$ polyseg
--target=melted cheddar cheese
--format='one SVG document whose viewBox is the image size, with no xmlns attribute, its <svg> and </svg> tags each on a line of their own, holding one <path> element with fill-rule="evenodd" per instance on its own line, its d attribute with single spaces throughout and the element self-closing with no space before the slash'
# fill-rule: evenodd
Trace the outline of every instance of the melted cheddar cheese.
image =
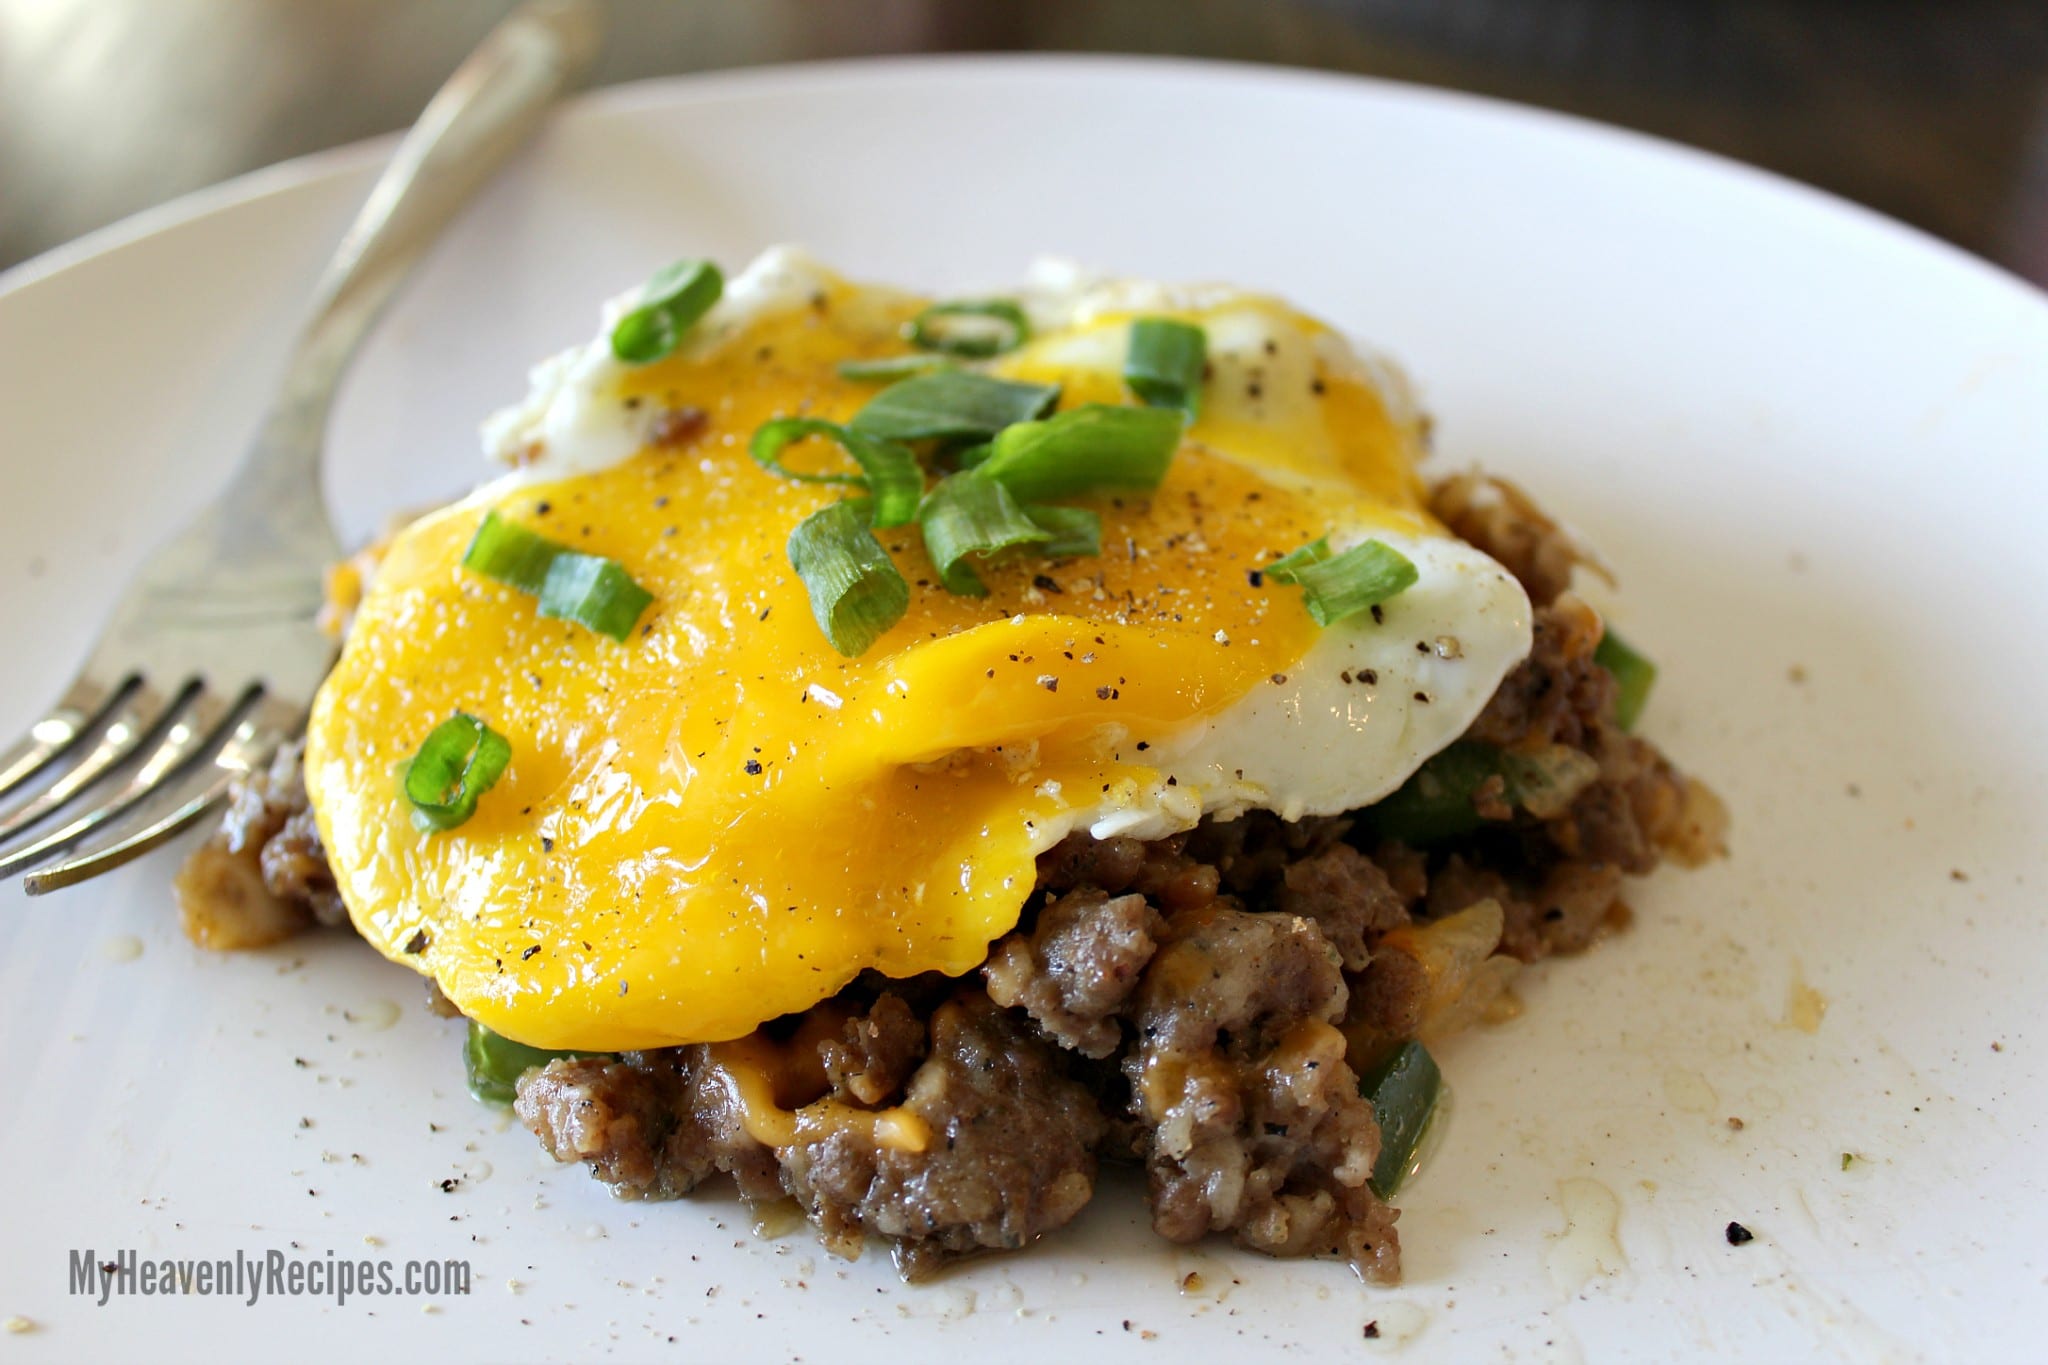
<svg viewBox="0 0 2048 1365">
<path fill-rule="evenodd" d="M 652 424 L 638 452 L 590 471 L 546 478 L 548 451 L 528 450 L 536 469 L 418 521 L 394 538 L 358 607 L 340 662 L 318 696 L 308 731 L 307 784 L 343 897 L 362 935 L 391 958 L 432 975 L 464 1013 L 536 1047 L 605 1050 L 741 1038 L 765 1020 L 813 1006 L 863 971 L 968 973 L 1018 918 L 1039 853 L 1075 826 L 1184 828 L 1207 809 L 1262 803 L 1280 779 L 1226 796 L 1206 772 L 1246 768 L 1226 755 L 1233 725 L 1254 695 L 1295 696 L 1323 638 L 1294 591 L 1252 586 L 1251 569 L 1318 536 L 1386 535 L 1422 552 L 1447 543 L 1423 512 L 1415 436 L 1362 369 L 1332 363 L 1326 331 L 1274 303 L 1233 295 L 1226 313 L 1180 310 L 1216 333 L 1264 327 L 1256 357 L 1219 356 L 1209 398 L 1156 495 L 1086 499 L 1104 519 L 1100 557 L 1000 562 L 985 569 L 986 599 L 940 590 L 913 526 L 878 533 L 912 588 L 909 614 L 860 659 L 840 658 L 822 636 L 784 550 L 791 528 L 842 490 L 774 477 L 747 456 L 757 425 L 788 413 L 846 419 L 876 392 L 835 375 L 839 360 L 901 352 L 899 329 L 922 301 L 836 282 L 790 305 L 732 321 L 662 362 L 613 374 L 581 399 Z M 1341 764 L 1346 734 L 1398 730 L 1400 757 L 1331 769 L 1348 800 L 1384 792 L 1467 722 L 1527 642 L 1511 596 L 1460 546 L 1415 609 L 1452 617 L 1417 629 L 1495 632 L 1434 710 L 1352 688 L 1324 731 L 1319 703 L 1293 706 L 1294 740 L 1257 740 L 1263 762 Z M 459 567 L 479 520 L 491 511 L 579 550 L 615 559 L 655 600 L 625 643 L 537 614 L 532 597 Z M 459 829 L 415 831 L 393 771 L 456 709 L 479 715 L 511 742 L 511 766 Z M 1127 318 L 1105 313 L 1050 332 L 993 369 L 1063 383 L 1063 403 L 1127 401 L 1113 377 Z M 740 1050 L 726 1071 L 777 1146 L 811 1119 L 768 1102 L 760 1060 Z M 1412 655 L 1412 629 L 1400 640 L 1345 635 L 1346 647 Z M 921 1142 L 913 1117 L 870 1119 L 903 1145 Z M 807 445 L 791 461 L 815 468 L 833 452 Z"/>
</svg>

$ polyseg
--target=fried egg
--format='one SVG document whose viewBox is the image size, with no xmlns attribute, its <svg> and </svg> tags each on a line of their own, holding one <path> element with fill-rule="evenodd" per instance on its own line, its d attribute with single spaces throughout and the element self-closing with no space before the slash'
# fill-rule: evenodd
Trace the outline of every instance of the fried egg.
<svg viewBox="0 0 2048 1365">
<path fill-rule="evenodd" d="M 1287 304 L 1236 289 L 1092 281 L 1070 266 L 1039 267 L 1016 295 L 1033 321 L 1031 341 L 985 364 L 998 377 L 1060 384 L 1060 405 L 1131 402 L 1120 375 L 1133 317 L 1173 316 L 1204 328 L 1210 360 L 1202 405 L 1157 491 L 1085 499 L 1103 518 L 1100 555 L 990 563 L 980 599 L 943 592 L 914 526 L 877 532 L 912 589 L 908 613 L 860 658 L 842 658 L 822 635 L 784 551 L 790 529 L 843 490 L 773 477 L 747 454 L 755 427 L 787 413 L 845 420 L 876 391 L 837 375 L 838 362 L 902 353 L 902 329 L 930 300 L 845 281 L 798 251 L 778 248 L 753 263 L 675 352 L 646 366 L 622 365 L 600 335 L 534 370 L 529 398 L 488 422 L 485 443 L 512 470 L 393 538 L 309 720 L 305 779 L 342 896 L 361 934 L 391 959 L 431 975 L 466 1015 L 539 1048 L 610 1050 L 731 1039 L 830 996 L 865 969 L 891 976 L 972 972 L 1025 909 L 1037 856 L 1074 830 L 1151 839 L 1255 809 L 1293 819 L 1368 806 L 1465 731 L 1530 644 L 1530 603 L 1511 576 L 1426 513 L 1419 419 L 1395 371 Z M 537 614 L 532 597 L 460 567 L 466 546 L 488 512 L 623 567 L 654 601 L 623 642 Z M 479 716 L 511 743 L 511 764 L 459 828 L 421 833 L 392 774 L 456 710 Z M 1296 589 L 1261 578 L 1259 566 L 1322 536 L 1338 549 L 1377 538 L 1413 561 L 1418 581 L 1379 608 L 1319 628 Z"/>
</svg>

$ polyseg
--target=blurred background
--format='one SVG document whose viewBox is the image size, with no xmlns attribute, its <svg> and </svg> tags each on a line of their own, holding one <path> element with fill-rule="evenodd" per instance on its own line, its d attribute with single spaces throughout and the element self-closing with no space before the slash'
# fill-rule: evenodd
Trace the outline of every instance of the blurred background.
<svg viewBox="0 0 2048 1365">
<path fill-rule="evenodd" d="M 755 64 L 888 53 L 1007 50 L 1181 54 L 1357 72 L 1495 95 L 1649 131 L 1778 171 L 1866 203 L 2048 284 L 2048 0 L 1159 0 L 615 0 L 611 40 L 598 83 Z M 406 126 L 444 76 L 508 8 L 511 0 L 0 0 L 0 269 L 137 210 L 257 166 Z"/>
</svg>

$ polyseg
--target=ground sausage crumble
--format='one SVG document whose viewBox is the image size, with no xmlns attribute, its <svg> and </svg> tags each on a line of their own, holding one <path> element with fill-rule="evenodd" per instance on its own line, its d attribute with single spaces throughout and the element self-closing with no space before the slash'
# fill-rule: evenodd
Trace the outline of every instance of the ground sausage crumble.
<svg viewBox="0 0 2048 1365">
<path fill-rule="evenodd" d="M 1466 737 L 1527 758 L 1557 781 L 1511 803 L 1497 784 L 1476 794 L 1477 833 L 1428 850 L 1373 838 L 1369 816 L 1284 821 L 1257 813 L 1153 842 L 1075 834 L 1044 854 L 1022 918 L 971 978 L 889 981 L 868 974 L 806 1013 L 766 1024 L 756 1041 L 783 1059 L 780 1105 L 833 1101 L 855 1116 L 898 1110 L 926 1136 L 920 1145 L 891 1140 L 872 1123 L 828 1124 L 777 1147 L 756 1139 L 716 1044 L 553 1061 L 519 1081 L 515 1111 L 557 1160 L 582 1162 L 621 1198 L 668 1199 L 725 1176 L 754 1204 L 794 1199 L 836 1253 L 855 1256 L 869 1237 L 887 1240 L 906 1279 L 923 1279 L 966 1255 L 1021 1248 L 1070 1222 L 1091 1200 L 1101 1162 L 1141 1165 L 1156 1231 L 1176 1243 L 1219 1234 L 1271 1256 L 1340 1255 L 1374 1282 L 1399 1276 L 1397 1214 L 1368 1187 L 1381 1136 L 1357 1074 L 1404 1039 L 1441 1033 L 1503 1007 L 1515 965 L 1582 948 L 1625 919 L 1624 877 L 1646 875 L 1666 857 L 1692 865 L 1720 851 L 1725 817 L 1712 794 L 1614 721 L 1614 679 L 1594 661 L 1601 619 L 1568 589 L 1584 553 L 1510 484 L 1465 474 L 1437 485 L 1433 510 L 1452 530 L 1515 572 L 1536 607 L 1533 651 L 1502 684 Z M 345 917 L 310 815 L 294 748 L 237 792 L 225 822 L 180 876 L 187 931 L 206 946 L 249 947 Z"/>
</svg>

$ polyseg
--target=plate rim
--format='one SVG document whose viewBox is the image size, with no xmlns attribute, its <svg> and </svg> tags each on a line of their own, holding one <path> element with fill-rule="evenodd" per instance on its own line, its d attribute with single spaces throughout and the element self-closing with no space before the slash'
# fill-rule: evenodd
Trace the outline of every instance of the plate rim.
<svg viewBox="0 0 2048 1365">
<path fill-rule="evenodd" d="M 838 83 L 923 80 L 976 71 L 1004 75 L 1105 77 L 1119 69 L 1194 83 L 1219 82 L 1240 87 L 1316 88 L 1441 108 L 1503 124 L 1521 123 L 1624 153 L 1676 162 L 1692 174 L 1739 191 L 1760 194 L 1956 269 L 2035 311 L 2048 323 L 2048 287 L 2039 286 L 2004 265 L 1883 212 L 1804 181 L 1704 148 L 1582 115 L 1495 96 L 1382 76 L 1239 60 L 1152 54 L 1023 52 L 899 54 L 784 62 L 650 77 L 576 91 L 550 112 L 549 120 L 649 109 L 676 100 L 773 95 Z M 190 223 L 383 161 L 404 134 L 400 130 L 326 148 L 253 169 L 132 213 L 0 270 L 0 307 L 23 290 L 82 267 L 93 259 Z"/>
<path fill-rule="evenodd" d="M 1745 192 L 1741 185 L 1718 181 L 1700 185 L 1696 192 L 1704 196 L 1718 195 L 1728 200 L 1730 217 L 1778 212 L 1788 215 L 1776 224 L 1778 231 L 1801 237 L 1809 229 L 1838 228 L 1865 256 L 1856 263 L 1857 274 L 1868 279 L 1891 273 L 1899 282 L 1899 288 L 1943 298 L 1942 306 L 1958 316 L 1972 314 L 2007 305 L 2021 320 L 2037 322 L 2048 318 L 2048 311 L 2036 306 L 2047 299 L 2038 298 L 2033 287 L 2020 280 L 2022 291 L 1978 287 L 1970 276 L 1996 278 L 2000 273 L 1997 268 L 1912 228 L 1808 187 L 1705 153 L 1680 146 L 1675 149 L 1739 172 L 1738 179 L 1778 180 L 1778 189 L 1791 188 L 1799 198 L 1817 198 L 1851 210 L 1851 219 L 1876 219 L 1877 236 L 1855 230 L 1850 222 L 1825 215 L 1825 203 L 1821 219 L 1799 211 L 1797 204 L 1784 204 L 1771 196 Z M 376 159 L 388 155 L 397 138 L 389 135 L 327 150 L 251 172 L 189 194 L 124 219 L 35 259 L 41 261 L 60 256 L 53 268 L 19 283 L 31 287 L 39 280 L 86 264 L 95 258 L 141 242 L 154 233 L 193 229 L 192 239 L 180 239 L 195 244 L 212 240 L 210 235 L 232 230 L 239 221 L 229 211 L 270 197 L 302 190 L 325 195 L 332 179 L 360 173 L 372 167 Z M 738 91 L 744 99 L 758 92 L 766 105 L 778 99 L 820 90 L 818 67 L 858 68 L 857 77 L 829 96 L 830 101 L 856 97 L 877 69 L 914 65 L 927 71 L 934 66 L 944 66 L 956 76 L 964 70 L 970 74 L 982 64 L 976 59 L 913 59 L 904 62 L 862 61 L 806 64 L 719 74 L 714 80 L 690 76 L 661 78 L 614 87 L 585 96 L 564 106 L 562 113 L 571 117 L 609 117 L 608 111 L 620 111 L 628 119 L 669 117 L 671 112 L 703 107 L 715 107 Z M 1424 1343 L 1424 1349 L 1462 1358 L 1467 1352 L 1476 1353 L 1493 1345 L 1496 1339 L 1488 1330 L 1483 1305 L 1475 1303 L 1482 1311 L 1476 1317 L 1468 1312 L 1435 1314 L 1440 1325 L 1435 1336 Z M 897 1335 L 888 1325 L 878 1329 L 871 1321 L 858 1320 L 836 1328 L 856 1358 L 891 1348 L 889 1338 L 893 1334 L 899 1354 L 901 1341 L 941 1343 L 960 1338 L 928 1322 L 909 1324 L 907 1330 L 915 1335 Z M 1077 82 L 1076 89 L 1086 90 L 1138 68 L 1149 71 L 1160 66 L 1233 67 L 1239 64 L 1204 62 L 1163 62 L 1147 59 L 1132 63 L 1120 58 L 1052 59 L 1027 58 L 1014 63 L 1002 58 L 998 63 L 1070 70 L 1085 64 L 1093 69 L 1085 83 Z M 1541 117 L 1549 111 L 1528 109 L 1508 102 L 1452 95 L 1445 103 L 1471 102 L 1496 107 L 1493 112 L 1503 115 L 1507 121 L 1493 128 L 1472 127 L 1469 132 L 1455 133 L 1458 141 L 1482 147 L 1490 137 L 1512 137 L 1518 127 L 1526 127 L 1525 115 L 1533 113 Z M 1405 103 L 1361 105 L 1332 99 L 1331 110 L 1356 110 L 1359 118 L 1401 117 L 1407 101 L 1416 95 L 1433 102 L 1446 93 L 1399 82 L 1364 81 L 1368 87 L 1399 87 L 1390 93 Z M 571 1358 L 597 1350 L 596 1340 L 580 1341 L 568 1325 L 549 1325 L 546 1335 L 534 1338 L 533 1349 Z M 1208 89 L 1220 98 L 1257 99 L 1260 91 L 1278 89 L 1273 84 L 1235 81 L 1227 78 L 1213 85 L 1195 79 L 1187 88 L 1192 92 Z M 1650 152 L 1673 150 L 1673 145 L 1652 137 L 1609 127 L 1562 114 L 1551 117 L 1594 134 L 1620 134 L 1623 140 L 1652 144 Z M 701 1341 L 742 1345 L 744 1355 L 749 1342 L 768 1347 L 780 1338 L 772 1335 L 749 1336 L 734 1326 L 714 1326 Z M 2001 1332 L 2025 1327 L 2027 1318 L 2017 1313 L 2008 1319 L 1988 1318 L 1979 1329 L 1986 1334 L 1972 1343 L 1992 1354 Z M 1441 1276 L 1437 1281 L 1418 1281 L 1384 1302 L 1426 1302 L 1430 1296 L 1421 1290 L 1445 1287 Z M 1621 192 L 1640 198 L 1642 183 L 1629 181 L 1629 166 L 1648 168 L 1650 162 L 1632 162 L 1612 160 Z M 17 282 L 14 272 L 0 272 L 0 320 L 7 316 L 5 300 L 16 291 Z M 1470 1232 L 1459 1235 L 1470 1254 L 1472 1272 L 1480 1271 L 1482 1243 Z M 560 1179 L 587 1193 L 597 1193 L 579 1169 L 563 1168 Z M 1964 276 L 1934 263 L 1941 257 L 1961 257 L 1964 266 L 1988 267 Z M 1911 251 L 1911 241 L 1900 242 L 1895 235 L 1902 229 L 1907 238 L 1920 237 L 1943 250 L 1933 254 Z M 548 1247 L 554 1256 L 562 1253 L 552 1234 L 540 1235 L 537 1220 L 531 1235 L 534 1248 Z M 777 1314 L 771 1308 L 771 1315 L 780 1318 L 773 1331 L 785 1334 L 803 1332 L 801 1324 L 792 1325 L 790 1313 Z M 1548 136 L 1532 140 L 1532 146 L 1568 150 L 1575 144 L 1569 139 L 1550 140 Z M 1329 1347 L 1318 1338 L 1298 1342 L 1296 1348 L 1318 1355 Z M 100 276 L 89 272 L 76 278 L 79 286 L 98 293 Z M 1679 1339 L 1676 1335 L 1666 1338 L 1661 1336 L 1645 1337 L 1650 1348 L 1671 1348 Z M 242 1349 L 240 1332 L 225 1336 L 227 1357 Z M 1614 963 L 1581 962 L 1577 971 L 1615 970 Z M 683 1312 L 681 1301 L 666 1294 L 659 1301 L 666 1311 Z M 727 1284 L 750 1279 L 753 1271 L 735 1269 L 727 1276 Z M 1547 1243 L 1532 1237 L 1528 1245 L 1531 1256 L 1544 1255 Z M 163 249 L 179 254 L 205 248 L 188 244 L 173 244 Z M 1462 1263 L 1455 1268 L 1453 1288 L 1461 1287 L 1468 1272 Z M 361 1324 L 345 1321 L 335 1325 L 344 1334 L 363 1330 Z M 416 1344 L 434 1340 L 414 1330 L 403 1338 Z M 1460 1334 L 1448 1340 L 1441 1333 L 1455 1321 Z M 1529 1341 L 1500 1334 L 1500 1343 L 1514 1341 L 1527 1350 Z M 1582 142 L 1591 156 L 1610 156 L 1609 152 Z M 2048 354 L 2048 345 L 2037 346 L 2030 342 L 2029 355 Z M 1676 176 L 1682 185 L 1694 185 L 1691 173 Z M 497 1342 L 500 1338 L 477 1336 L 470 1341 Z M 785 81 L 763 80 L 762 76 L 794 77 Z M 1199 1353 L 1198 1340 L 1181 1339 Z M 1341 76 L 1334 78 L 1352 86 L 1355 78 Z M 1603 1326 L 1611 1328 L 1616 1320 L 1602 1316 Z M 69 256 L 62 254 L 80 247 L 92 248 Z M 494 1311 L 501 1320 L 509 1315 L 503 1308 Z M 337 1343 L 357 1338 L 345 1335 L 334 1338 Z M 176 943 L 175 926 L 166 929 Z M 151 953 L 157 952 L 156 939 L 151 939 Z M 1006 1357 L 1006 1352 L 997 1349 L 993 1357 Z M 1444 1245 L 1453 1245 L 1454 1239 L 1446 1235 Z M 1668 159 L 1658 156 L 1654 161 L 1663 165 Z M 609 1213 L 592 1215 L 609 1221 Z M 1783 1339 L 1798 1345 L 1798 1339 L 1788 1336 Z M 1304 73 L 1319 80 L 1323 73 Z M 616 1208 L 607 1201 L 601 1206 L 608 1210 Z M 96 1337 L 85 1340 L 105 1342 L 108 1338 Z M 308 1113 L 324 1114 L 325 1110 L 309 1109 Z M 1213 1331 L 1218 1324 L 1212 1319 L 1208 1329 Z M 1710 1241 L 1720 1240 L 1710 1229 Z M 125 235 L 118 231 L 124 227 L 132 230 Z M 502 1299 L 498 1302 L 510 1304 L 518 1301 Z M 1175 1325 L 1184 1325 L 1182 1319 L 1173 1319 Z M 532 1156 L 530 1141 L 524 1149 Z M 1207 1249 L 1212 1253 L 1220 1250 L 1213 1245 Z M 985 1322 L 976 1332 L 988 1330 Z M 81 941 L 90 949 L 90 938 Z M 221 222 L 209 221 L 218 214 Z M 1701 757 L 1704 764 L 1707 754 L 1703 749 Z M 1274 1304 L 1287 1302 L 1276 1297 Z M 798 1308 L 799 1315 L 810 1310 Z M 101 244 L 99 238 L 112 239 Z M 963 1339 L 976 1340 L 971 1334 Z M 1434 124 L 1434 118 L 1422 120 Z"/>
</svg>

